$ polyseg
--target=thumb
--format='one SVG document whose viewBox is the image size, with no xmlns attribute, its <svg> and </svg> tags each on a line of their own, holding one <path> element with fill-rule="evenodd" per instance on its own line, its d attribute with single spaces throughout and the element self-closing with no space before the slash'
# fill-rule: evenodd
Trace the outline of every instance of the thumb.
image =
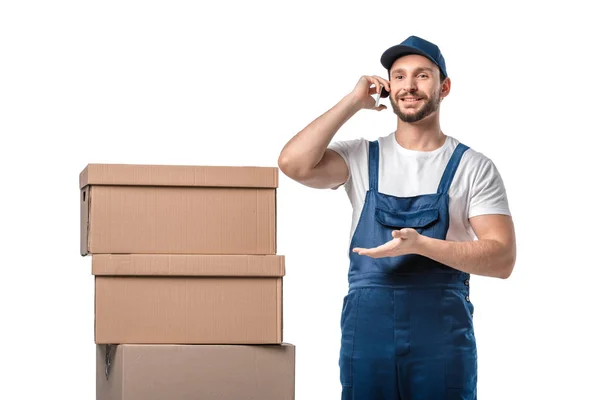
<svg viewBox="0 0 600 400">
<path fill-rule="evenodd" d="M 381 111 L 388 108 L 384 105 L 380 105 L 377 107 L 373 109 L 377 111 Z"/>
<path fill-rule="evenodd" d="M 396 230 L 392 231 L 392 236 L 395 238 L 407 239 L 407 231 L 404 229 L 400 229 L 402 230 Z"/>
</svg>

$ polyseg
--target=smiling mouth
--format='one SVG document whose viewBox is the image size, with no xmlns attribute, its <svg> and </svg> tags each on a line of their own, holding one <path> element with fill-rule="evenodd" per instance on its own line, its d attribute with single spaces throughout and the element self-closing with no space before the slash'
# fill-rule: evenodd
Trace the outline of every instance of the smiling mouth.
<svg viewBox="0 0 600 400">
<path fill-rule="evenodd" d="M 401 100 L 404 102 L 411 103 L 409 102 L 414 102 L 422 100 L 421 98 L 402 98 Z"/>
</svg>

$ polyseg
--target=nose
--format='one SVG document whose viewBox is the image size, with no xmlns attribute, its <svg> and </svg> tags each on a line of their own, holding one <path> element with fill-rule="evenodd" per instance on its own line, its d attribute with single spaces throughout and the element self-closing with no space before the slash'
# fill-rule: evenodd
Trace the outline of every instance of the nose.
<svg viewBox="0 0 600 400">
<path fill-rule="evenodd" d="M 404 80 L 403 84 L 403 88 L 405 92 L 411 93 L 417 91 L 417 87 L 416 82 L 415 80 L 409 77 L 408 77 Z"/>
</svg>

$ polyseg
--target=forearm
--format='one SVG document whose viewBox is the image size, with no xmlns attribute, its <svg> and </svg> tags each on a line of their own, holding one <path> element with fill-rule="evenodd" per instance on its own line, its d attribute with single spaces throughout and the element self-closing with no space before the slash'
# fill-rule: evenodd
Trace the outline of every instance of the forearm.
<svg viewBox="0 0 600 400">
<path fill-rule="evenodd" d="M 350 93 L 332 108 L 312 122 L 301 131 L 294 136 L 285 146 L 281 152 L 279 159 L 279 164 L 284 166 L 288 174 L 299 175 L 314 168 L 321 160 L 327 147 L 340 128 L 345 123 L 355 114 L 360 110 L 360 105 L 358 100 L 353 96 Z"/>
<path fill-rule="evenodd" d="M 421 235 L 417 249 L 417 253 L 461 271 L 472 274 L 486 276 L 502 278 L 504 279 L 509 277 L 514 266 L 515 258 L 513 253 L 508 246 L 497 240 L 491 239 L 484 239 L 476 241 L 470 241 L 460 242 L 435 239 Z"/>
</svg>

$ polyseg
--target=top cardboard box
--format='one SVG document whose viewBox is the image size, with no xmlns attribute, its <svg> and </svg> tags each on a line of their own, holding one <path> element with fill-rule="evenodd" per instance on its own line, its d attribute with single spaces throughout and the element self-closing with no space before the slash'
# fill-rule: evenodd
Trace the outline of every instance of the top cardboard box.
<svg viewBox="0 0 600 400">
<path fill-rule="evenodd" d="M 79 180 L 81 211 L 81 255 L 98 254 L 211 254 L 276 255 L 276 189 L 278 185 L 278 167 L 147 165 L 118 164 L 88 164 L 80 174 Z"/>
</svg>

